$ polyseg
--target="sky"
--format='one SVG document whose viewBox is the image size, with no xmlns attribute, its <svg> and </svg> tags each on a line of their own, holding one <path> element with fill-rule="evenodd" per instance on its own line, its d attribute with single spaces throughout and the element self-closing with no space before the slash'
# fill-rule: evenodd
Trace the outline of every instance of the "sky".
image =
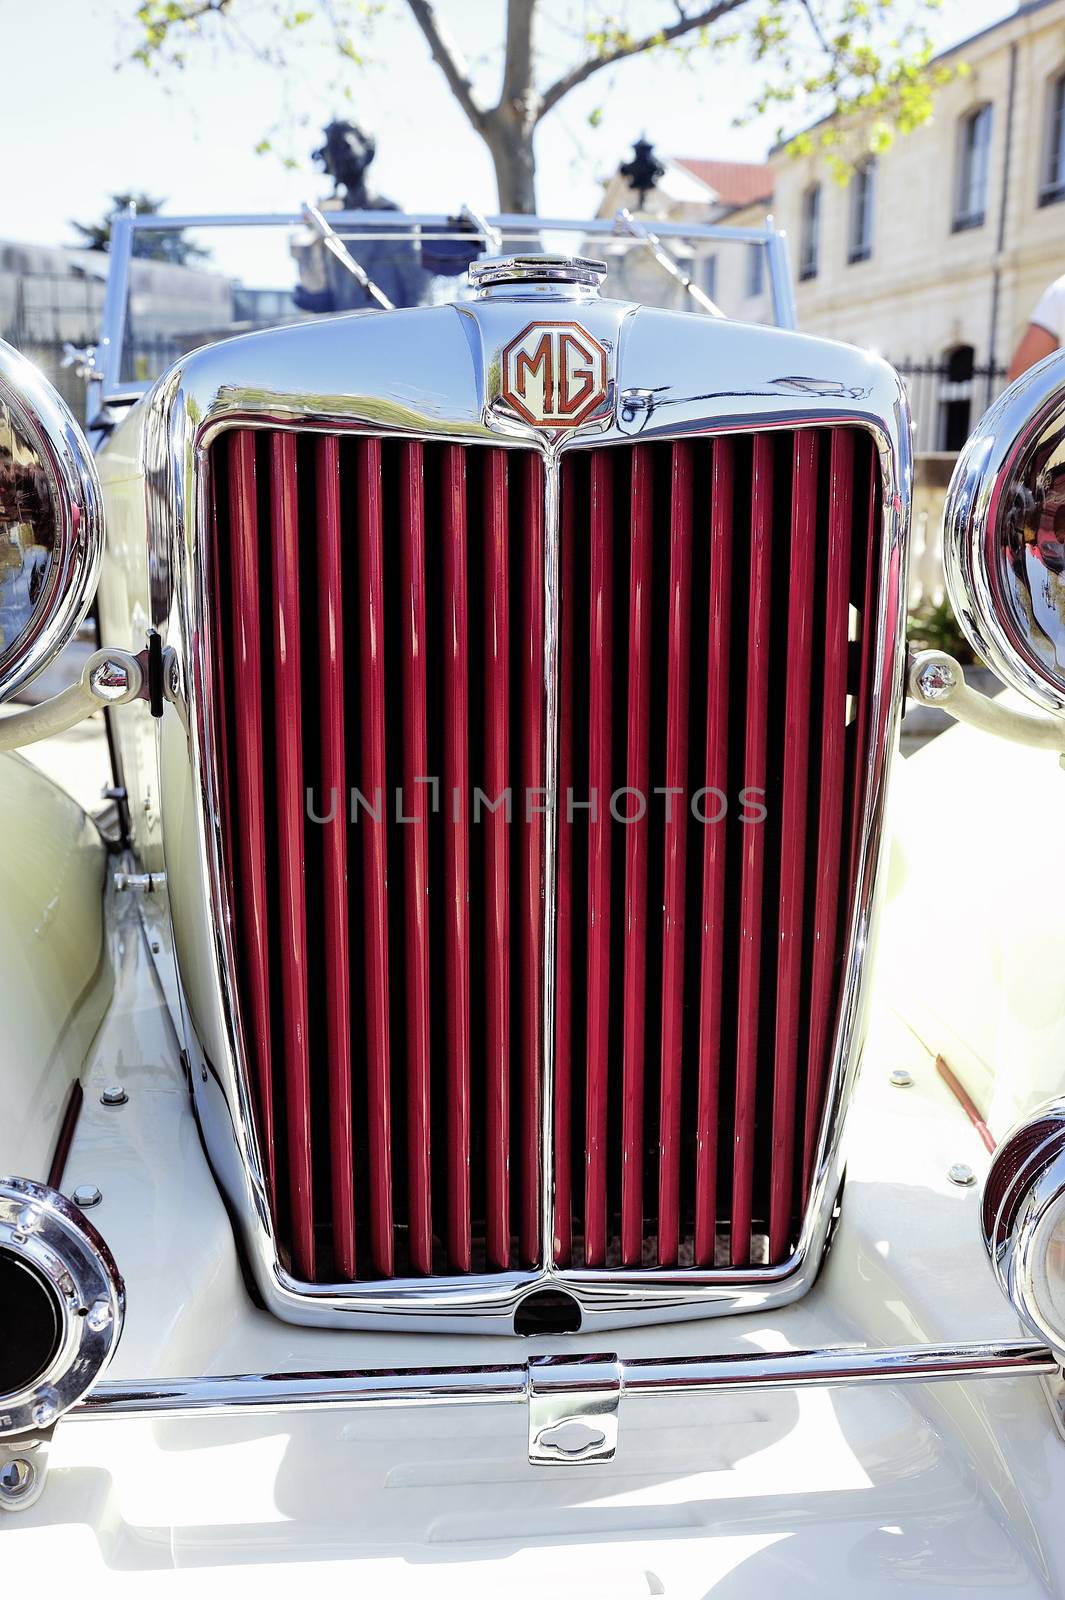
<svg viewBox="0 0 1065 1600">
<path fill-rule="evenodd" d="M 308 49 L 297 51 L 284 84 L 275 69 L 223 44 L 192 52 L 187 67 L 160 80 L 127 59 L 138 38 L 131 21 L 136 0 L 0 0 L 0 59 L 4 67 L 0 114 L 0 237 L 51 244 L 73 242 L 69 219 L 94 220 L 106 212 L 112 191 L 142 190 L 164 197 L 171 213 L 297 210 L 301 199 L 324 194 L 323 179 L 309 159 L 317 130 L 334 114 L 351 115 L 378 137 L 373 186 L 411 210 L 454 211 L 464 202 L 484 211 L 496 208 L 494 181 L 488 155 L 459 110 L 414 23 L 398 0 L 375 25 L 365 65 L 347 72 L 355 103 L 345 108 L 327 82 L 335 59 Z M 550 115 L 537 138 L 540 213 L 577 217 L 594 213 L 603 183 L 644 132 L 666 154 L 742 160 L 761 160 L 776 135 L 778 117 L 738 129 L 732 123 L 749 99 L 751 77 L 738 56 L 711 71 L 697 71 L 674 60 L 647 57 L 598 76 Z M 498 72 L 501 0 L 438 0 L 437 12 L 465 49 L 487 93 Z M 589 0 L 545 0 L 544 48 L 557 69 L 580 50 L 581 27 L 600 12 Z M 941 46 L 955 42 L 1013 10 L 1010 0 L 946 0 L 936 28 Z M 280 122 L 279 142 L 305 162 L 298 171 L 286 171 L 277 154 L 255 155 L 254 145 Z M 636 0 L 632 9 L 660 17 L 670 7 Z M 595 108 L 603 112 L 597 128 L 587 120 Z"/>
</svg>

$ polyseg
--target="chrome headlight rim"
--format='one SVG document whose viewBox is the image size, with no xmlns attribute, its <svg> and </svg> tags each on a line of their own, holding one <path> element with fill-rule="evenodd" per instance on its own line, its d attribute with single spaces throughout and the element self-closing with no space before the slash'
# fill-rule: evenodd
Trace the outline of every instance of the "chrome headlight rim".
<svg viewBox="0 0 1065 1600">
<path fill-rule="evenodd" d="M 58 1338 L 46 1364 L 19 1389 L 0 1394 L 0 1442 L 10 1436 L 46 1431 L 90 1389 L 112 1356 L 121 1334 L 125 1309 L 125 1286 L 106 1243 L 77 1207 L 49 1186 L 19 1177 L 1 1177 L 0 1182 L 0 1252 L 27 1269 L 52 1298 L 59 1319 Z"/>
<path fill-rule="evenodd" d="M 984 1240 L 997 1281 L 1024 1325 L 1060 1355 L 1065 1354 L 1065 1258 L 1058 1269 L 1063 1303 L 1059 1315 L 1046 1309 L 1054 1294 L 1048 1279 L 1047 1255 L 1057 1226 L 1065 1219 L 1065 1102 L 1053 1102 L 1013 1129 L 996 1149 L 984 1186 L 981 1211 Z"/>
<path fill-rule="evenodd" d="M 82 431 L 68 407 L 46 379 L 28 359 L 0 340 L 0 402 L 8 406 L 21 428 L 39 451 L 49 474 L 56 519 L 56 545 L 46 587 L 28 625 L 6 651 L 0 651 L 0 701 L 10 698 L 42 671 L 72 639 L 87 612 L 97 585 L 102 557 L 104 520 L 102 490 L 92 453 Z"/>
<path fill-rule="evenodd" d="M 999 529 L 1007 491 L 1035 443 L 1057 419 L 1065 434 L 1065 353 L 1056 353 L 1021 376 L 988 409 L 959 455 L 948 491 L 944 515 L 944 561 L 948 596 L 955 615 L 971 647 L 1005 683 L 1048 712 L 1065 714 L 1065 667 L 1055 672 L 1033 648 L 1027 635 L 1015 626 L 1002 586 L 1003 566 Z"/>
</svg>

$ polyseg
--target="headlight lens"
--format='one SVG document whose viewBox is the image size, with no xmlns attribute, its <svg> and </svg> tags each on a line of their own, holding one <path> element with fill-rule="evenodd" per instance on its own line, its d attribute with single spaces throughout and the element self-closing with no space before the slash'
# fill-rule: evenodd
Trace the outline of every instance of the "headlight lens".
<svg viewBox="0 0 1065 1600">
<path fill-rule="evenodd" d="M 973 647 L 1006 681 L 1048 710 L 1065 712 L 1065 356 L 1056 356 L 1020 377 L 987 412 L 960 456 L 948 491 L 944 539 L 948 588 L 954 610 Z"/>
<path fill-rule="evenodd" d="M 0 699 L 10 696 L 53 659 L 75 632 L 86 611 L 97 577 L 102 540 L 101 493 L 90 449 L 66 405 L 31 364 L 0 341 Z"/>
</svg>

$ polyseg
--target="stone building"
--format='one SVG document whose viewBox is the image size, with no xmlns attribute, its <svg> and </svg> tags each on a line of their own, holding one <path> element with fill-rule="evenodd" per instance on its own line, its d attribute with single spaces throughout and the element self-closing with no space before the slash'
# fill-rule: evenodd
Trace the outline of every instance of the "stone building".
<svg viewBox="0 0 1065 1600">
<path fill-rule="evenodd" d="M 876 349 L 902 370 L 908 383 L 920 452 L 956 451 L 988 403 L 1004 384 L 1009 358 L 1044 287 L 1065 272 L 1065 0 L 1029 0 L 1003 19 L 942 54 L 941 63 L 966 69 L 937 91 L 932 120 L 872 160 L 863 159 L 864 129 L 842 124 L 843 150 L 858 163 L 848 184 L 837 184 L 818 152 L 796 157 L 784 145 L 772 150 L 767 166 L 672 158 L 641 216 L 762 227 L 769 211 L 788 236 L 800 329 Z M 753 250 L 724 245 L 693 251 L 694 275 L 730 316 L 751 321 L 773 320 Z M 619 174 L 606 188 L 601 215 L 635 201 Z"/>
<path fill-rule="evenodd" d="M 598 215 L 612 218 L 622 206 L 638 214 L 640 220 L 652 229 L 657 221 L 703 225 L 714 222 L 764 228 L 775 176 L 768 164 L 659 156 L 666 171 L 645 197 L 642 207 L 620 171 L 606 184 Z M 773 321 L 763 247 L 732 243 L 669 240 L 668 249 L 691 279 L 731 317 L 747 321 Z M 605 255 L 610 269 L 606 289 L 615 296 L 686 309 L 690 306 L 683 290 L 668 278 L 645 250 L 633 247 L 631 240 L 611 240 L 598 236 L 585 242 L 590 252 Z"/>
<path fill-rule="evenodd" d="M 908 374 L 921 450 L 956 450 L 1004 380 L 1004 369 L 1044 287 L 1065 271 L 1065 0 L 1030 0 L 1008 16 L 939 57 L 943 64 L 968 68 L 936 93 L 933 119 L 874 159 L 861 158 L 862 128 L 841 129 L 859 163 L 848 185 L 837 184 L 816 154 L 796 158 L 780 147 L 769 156 L 775 177 L 772 209 L 790 241 L 799 325 L 805 330 L 875 348 Z"/>
</svg>

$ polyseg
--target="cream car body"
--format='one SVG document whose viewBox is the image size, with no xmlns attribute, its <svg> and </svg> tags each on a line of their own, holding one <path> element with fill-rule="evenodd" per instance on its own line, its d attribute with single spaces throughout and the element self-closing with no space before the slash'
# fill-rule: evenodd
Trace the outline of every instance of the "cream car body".
<svg viewBox="0 0 1065 1600">
<path fill-rule="evenodd" d="M 810 1255 L 777 1274 L 699 1275 L 684 1267 L 631 1280 L 597 1319 L 592 1288 L 552 1269 L 512 1274 L 507 1304 L 480 1301 L 481 1330 L 470 1329 L 470 1295 L 451 1273 L 431 1292 L 303 1283 L 280 1263 L 285 1247 L 262 1184 L 251 1091 L 221 985 L 231 930 L 219 922 L 204 874 L 214 817 L 196 752 L 203 737 L 200 618 L 189 586 L 203 531 L 194 471 L 166 449 L 198 415 L 199 373 L 243 420 L 365 423 L 366 399 L 325 380 L 360 341 L 360 320 L 320 327 L 223 346 L 162 385 L 130 410 L 98 458 L 108 523 L 98 607 L 109 674 L 84 688 L 82 712 L 110 694 L 130 823 L 125 855 L 111 858 L 86 816 L 16 755 L 0 756 L 0 927 L 10 956 L 0 981 L 10 1045 L 1 1056 L 0 1170 L 101 1200 L 90 1209 L 117 1267 L 106 1368 L 40 1426 L 0 1434 L 0 1559 L 9 1578 L 33 1582 L 42 1571 L 142 1593 L 241 1585 L 273 1594 L 302 1581 L 417 1595 L 449 1585 L 464 1593 L 761 1595 L 780 1582 L 805 1595 L 1065 1591 L 1065 1542 L 1056 1508 L 1065 1492 L 1057 1341 L 1022 1324 L 988 1266 L 980 1208 L 997 1181 L 989 1145 L 1063 1093 L 1055 938 L 1064 885 L 1052 837 L 1004 819 L 1055 817 L 1062 778 L 1049 728 L 1012 706 L 987 714 L 1030 749 L 960 726 L 894 770 L 882 851 L 877 842 L 881 785 L 866 800 L 882 915 L 873 957 L 874 903 L 854 901 L 853 1032 L 865 1045 L 838 1048 L 840 1114 L 825 1110 L 825 1213 L 809 1200 Z M 908 446 L 883 400 L 891 380 L 876 363 L 783 333 L 648 321 L 665 368 L 716 340 L 719 374 L 747 361 L 743 408 L 728 389 L 715 425 L 844 425 L 875 407 L 887 487 L 885 567 L 902 593 Z M 512 1307 L 545 1282 L 587 1294 L 582 1331 L 516 1334 Z M 401 427 L 492 436 L 491 404 L 443 424 L 410 346 L 400 339 L 394 357 L 413 393 Z M 524 316 L 563 316 L 546 292 L 527 311 L 499 299 L 483 315 L 500 349 Z M 893 738 L 903 662 L 881 635 L 883 726 Z M 301 374 L 321 370 L 328 403 L 281 380 L 286 348 Z M 73 1082 L 85 1095 L 59 1172 L 55 1152 Z M 0 1215 L 0 1253 L 19 1256 L 28 1224 Z M 679 420 L 697 437 L 717 415 L 701 392 Z M 635 354 L 618 371 L 618 390 L 651 393 Z M 74 710 L 17 712 L 25 738 Z M 623 439 L 621 395 L 611 395 L 602 436 Z M 587 299 L 567 300 L 564 315 L 595 322 Z M 388 348 L 388 317 L 369 339 Z"/>
</svg>

